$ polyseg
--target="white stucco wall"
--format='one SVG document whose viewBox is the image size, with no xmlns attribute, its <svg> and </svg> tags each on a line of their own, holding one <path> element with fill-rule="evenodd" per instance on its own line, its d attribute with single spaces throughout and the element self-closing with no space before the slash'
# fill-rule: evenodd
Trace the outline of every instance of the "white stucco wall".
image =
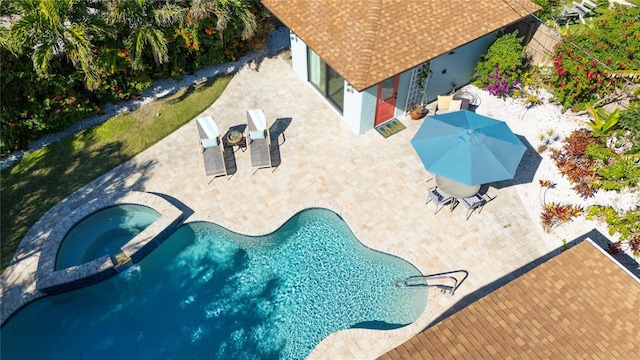
<svg viewBox="0 0 640 360">
<path fill-rule="evenodd" d="M 292 68 L 295 74 L 303 80 L 306 81 L 308 80 L 307 69 L 307 47 L 305 43 L 292 32 L 290 34 L 291 53 L 292 59 Z"/>
<path fill-rule="evenodd" d="M 438 95 L 451 93 L 454 89 L 454 84 L 456 89 L 461 87 L 472 81 L 476 65 L 481 56 L 487 52 L 488 48 L 496 39 L 496 32 L 485 36 L 474 41 L 431 60 L 431 74 L 427 83 L 426 91 L 427 93 L 427 101 L 432 101 L 436 99 Z"/>
<path fill-rule="evenodd" d="M 365 133 L 366 129 L 362 122 L 361 114 L 363 106 L 362 101 L 363 95 L 352 88 L 345 80 L 344 93 L 344 106 L 342 116 L 348 127 L 357 134 Z M 307 66 L 307 45 L 291 31 L 290 35 L 291 45 L 292 69 L 296 75 L 306 82 L 308 81 Z M 335 108 L 326 98 L 327 106 Z M 322 97 L 319 91 L 317 96 Z M 375 106 L 375 97 L 374 99 L 374 108 Z"/>
<path fill-rule="evenodd" d="M 360 123 L 360 128 L 359 135 L 369 130 L 373 129 L 373 124 L 375 116 L 375 112 L 377 103 L 377 97 L 378 85 L 365 89 L 361 94 L 362 98 L 361 102 Z"/>
<path fill-rule="evenodd" d="M 366 131 L 363 127 L 361 112 L 362 112 L 363 95 L 352 87 L 345 81 L 343 118 L 349 128 L 357 134 L 361 134 Z"/>
<path fill-rule="evenodd" d="M 480 57 L 496 39 L 496 34 L 492 33 L 454 50 L 450 53 L 444 54 L 431 61 L 431 75 L 427 84 L 427 100 L 432 101 L 436 99 L 437 95 L 449 93 L 453 90 L 453 82 L 458 89 L 472 80 L 476 64 Z M 361 92 L 356 91 L 345 81 L 343 118 L 348 127 L 357 134 L 362 134 L 373 129 L 377 99 L 377 84 Z M 308 82 L 307 67 L 307 45 L 292 32 L 290 36 L 291 44 L 292 68 L 295 74 L 303 80 Z M 405 107 L 411 79 L 411 69 L 401 74 L 399 82 L 395 113 L 395 117 L 404 115 Z M 326 98 L 327 106 L 334 107 Z M 322 93 L 317 95 L 322 97 Z"/>
</svg>

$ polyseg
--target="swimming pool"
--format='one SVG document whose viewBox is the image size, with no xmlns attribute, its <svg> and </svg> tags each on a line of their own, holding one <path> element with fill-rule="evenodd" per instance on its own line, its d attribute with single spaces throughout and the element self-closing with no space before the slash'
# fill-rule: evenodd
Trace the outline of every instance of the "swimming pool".
<svg viewBox="0 0 640 360">
<path fill-rule="evenodd" d="M 184 225 L 150 254 L 126 272 L 95 285 L 71 292 L 40 299 L 19 311 L 1 330 L 1 359 L 26 358 L 146 358 L 303 359 L 323 338 L 336 331 L 349 328 L 393 329 L 412 323 L 423 313 L 427 302 L 427 289 L 399 289 L 394 284 L 395 280 L 421 274 L 416 268 L 402 259 L 369 249 L 360 243 L 336 214 L 325 209 L 310 209 L 295 215 L 272 235 L 252 237 L 236 234 L 214 224 L 201 222 Z"/>
<path fill-rule="evenodd" d="M 122 204 L 104 208 L 89 215 L 77 223 L 65 236 L 60 245 L 56 258 L 55 271 L 88 262 L 104 255 L 114 256 L 120 252 L 120 248 L 150 225 L 160 217 L 160 213 L 146 206 L 133 204 Z"/>
</svg>

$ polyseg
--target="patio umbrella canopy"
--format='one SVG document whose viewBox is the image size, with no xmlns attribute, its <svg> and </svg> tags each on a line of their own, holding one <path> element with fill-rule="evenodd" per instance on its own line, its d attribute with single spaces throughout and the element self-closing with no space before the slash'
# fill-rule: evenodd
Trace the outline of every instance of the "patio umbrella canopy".
<svg viewBox="0 0 640 360">
<path fill-rule="evenodd" d="M 427 117 L 411 141 L 412 145 L 428 171 L 434 174 L 443 176 L 468 185 L 484 184 L 513 178 L 526 148 L 522 143 L 513 133 L 505 122 L 464 110 Z"/>
</svg>

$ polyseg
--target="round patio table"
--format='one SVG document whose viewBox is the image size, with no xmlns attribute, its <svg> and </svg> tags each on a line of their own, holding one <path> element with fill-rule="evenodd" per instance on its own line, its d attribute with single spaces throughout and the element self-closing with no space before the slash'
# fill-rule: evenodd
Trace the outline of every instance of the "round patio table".
<svg viewBox="0 0 640 360">
<path fill-rule="evenodd" d="M 228 133 L 227 138 L 228 143 L 233 146 L 238 145 L 243 139 L 243 134 L 238 131 L 234 130 L 233 130 Z"/>
<path fill-rule="evenodd" d="M 470 186 L 440 175 L 436 175 L 435 178 L 437 184 L 440 190 L 445 193 L 452 197 L 457 198 L 463 198 L 470 197 L 476 194 L 480 189 L 480 185 L 476 185 Z"/>
</svg>

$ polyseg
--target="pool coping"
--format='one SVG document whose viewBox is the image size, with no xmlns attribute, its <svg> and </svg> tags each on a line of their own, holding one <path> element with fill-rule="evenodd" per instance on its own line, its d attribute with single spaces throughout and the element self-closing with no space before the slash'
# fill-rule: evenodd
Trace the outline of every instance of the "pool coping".
<svg viewBox="0 0 640 360">
<path fill-rule="evenodd" d="M 26 249 L 29 256 L 35 258 L 24 269 L 17 266 L 11 271 L 2 272 L 2 301 L 0 324 L 4 325 L 17 311 L 31 302 L 46 295 L 57 294 L 95 284 L 115 275 L 129 265 L 137 263 L 156 248 L 182 224 L 185 216 L 183 211 L 159 195 L 147 192 L 131 191 L 124 194 L 116 192 L 88 200 L 76 208 L 69 204 L 55 206 L 42 216 L 23 239 L 34 246 Z M 56 256 L 60 245 L 68 231 L 79 221 L 94 212 L 107 207 L 123 204 L 135 204 L 149 207 L 158 212 L 161 216 L 121 248 L 122 255 L 117 258 L 125 260 L 120 262 L 107 255 L 86 263 L 55 271 Z M 36 269 L 32 275 L 32 282 L 18 286 L 8 286 L 10 274 L 28 270 L 33 264 Z M 49 228 L 43 225 L 48 223 L 54 224 Z"/>
<path fill-rule="evenodd" d="M 115 275 L 128 264 L 134 264 L 140 261 L 161 243 L 182 224 L 183 212 L 169 202 L 158 195 L 142 192 L 133 191 L 121 196 L 114 196 L 95 199 L 78 208 L 68 216 L 63 218 L 52 230 L 43 246 L 38 265 L 36 289 L 46 294 L 55 294 L 72 290 L 94 284 Z M 146 206 L 156 211 L 161 215 L 153 223 L 120 248 L 125 260 L 118 261 L 113 256 L 105 255 L 89 262 L 59 270 L 55 270 L 55 266 L 58 250 L 64 238 L 74 225 L 87 216 L 97 211 L 111 206 L 125 204 L 132 204 Z"/>
</svg>

